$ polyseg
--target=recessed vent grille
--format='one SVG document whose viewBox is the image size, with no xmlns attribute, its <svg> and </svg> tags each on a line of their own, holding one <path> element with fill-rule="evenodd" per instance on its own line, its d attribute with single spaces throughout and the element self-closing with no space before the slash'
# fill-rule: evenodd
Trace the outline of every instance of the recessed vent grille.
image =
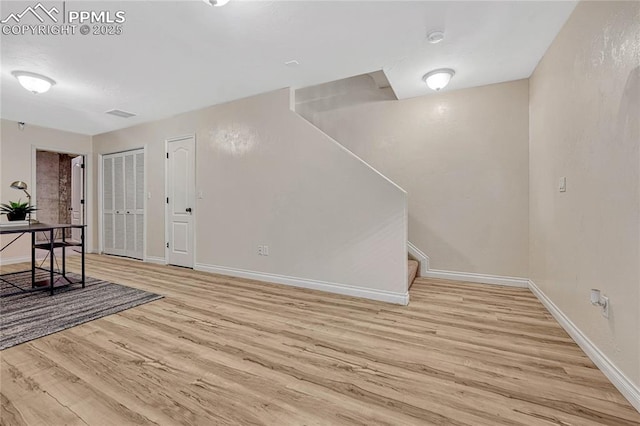
<svg viewBox="0 0 640 426">
<path fill-rule="evenodd" d="M 106 114 L 108 114 L 123 118 L 128 118 L 136 116 L 136 114 L 120 110 L 116 109 L 112 109 L 114 110 L 107 111 Z"/>
</svg>

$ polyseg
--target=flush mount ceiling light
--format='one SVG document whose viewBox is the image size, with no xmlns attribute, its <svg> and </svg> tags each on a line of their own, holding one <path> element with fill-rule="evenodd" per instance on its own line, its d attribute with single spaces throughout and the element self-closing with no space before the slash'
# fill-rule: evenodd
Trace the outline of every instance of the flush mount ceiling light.
<svg viewBox="0 0 640 426">
<path fill-rule="evenodd" d="M 218 7 L 226 5 L 230 0 L 202 0 L 206 3 L 212 6 Z"/>
<path fill-rule="evenodd" d="M 432 44 L 436 44 L 440 42 L 444 39 L 444 32 L 439 30 L 434 30 L 436 31 L 431 31 L 427 36 L 427 40 Z"/>
<path fill-rule="evenodd" d="M 56 82 L 50 78 L 39 74 L 23 71 L 13 71 L 12 74 L 19 82 L 25 89 L 35 94 L 39 94 L 47 92 Z"/>
<path fill-rule="evenodd" d="M 423 80 L 429 88 L 433 90 L 438 91 L 446 87 L 455 73 L 455 71 L 451 69 L 438 69 L 430 72 L 423 76 Z"/>
</svg>

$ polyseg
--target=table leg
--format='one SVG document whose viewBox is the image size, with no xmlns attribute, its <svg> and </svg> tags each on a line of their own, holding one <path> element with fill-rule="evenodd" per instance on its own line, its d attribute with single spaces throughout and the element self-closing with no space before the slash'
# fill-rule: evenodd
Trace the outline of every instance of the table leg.
<svg viewBox="0 0 640 426">
<path fill-rule="evenodd" d="M 32 288 L 35 288 L 35 264 L 36 266 L 35 257 L 36 248 L 35 250 L 36 233 L 35 232 L 31 232 L 31 278 Z"/>
<path fill-rule="evenodd" d="M 83 225 L 81 228 L 81 258 L 82 280 L 82 288 L 85 288 L 85 228 Z"/>
<path fill-rule="evenodd" d="M 54 293 L 54 247 L 55 249 L 54 242 L 54 231 L 52 228 L 50 231 L 50 295 L 52 296 Z"/>
<path fill-rule="evenodd" d="M 62 276 L 66 278 L 66 248 L 65 244 L 66 240 L 66 229 L 62 229 L 62 243 L 63 241 L 62 248 Z"/>
</svg>

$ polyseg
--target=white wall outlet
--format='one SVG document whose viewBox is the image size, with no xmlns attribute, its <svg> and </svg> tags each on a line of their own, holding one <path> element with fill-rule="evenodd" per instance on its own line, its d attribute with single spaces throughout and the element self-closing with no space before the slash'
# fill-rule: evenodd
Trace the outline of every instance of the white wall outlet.
<svg viewBox="0 0 640 426">
<path fill-rule="evenodd" d="M 151 199 L 152 197 L 151 192 L 148 192 L 148 196 L 147 194 L 148 199 Z"/>
<path fill-rule="evenodd" d="M 264 253 L 264 249 L 262 245 L 258 245 L 257 253 L 262 256 Z"/>
<path fill-rule="evenodd" d="M 559 181 L 559 192 L 566 192 L 566 177 L 561 177 Z"/>
<path fill-rule="evenodd" d="M 203 193 L 203 191 L 201 190 L 199 191 L 198 191 L 197 195 L 197 199 L 202 199 L 204 198 Z"/>
<path fill-rule="evenodd" d="M 268 245 L 264 245 L 263 248 L 263 255 L 265 256 L 269 256 L 269 247 Z"/>
<path fill-rule="evenodd" d="M 605 296 L 601 296 L 600 301 L 602 304 L 602 310 L 601 312 L 602 316 L 608 319 L 609 317 L 609 309 L 610 307 L 609 302 L 609 298 Z"/>
</svg>

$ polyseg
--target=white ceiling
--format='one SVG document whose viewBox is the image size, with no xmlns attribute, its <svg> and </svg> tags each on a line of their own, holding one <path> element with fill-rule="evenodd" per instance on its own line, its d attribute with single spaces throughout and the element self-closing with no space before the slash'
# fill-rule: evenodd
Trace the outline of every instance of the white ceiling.
<svg viewBox="0 0 640 426">
<path fill-rule="evenodd" d="M 1 118 L 92 135 L 284 87 L 299 88 L 383 69 L 399 99 L 423 95 L 430 92 L 422 82 L 422 75 L 435 68 L 450 67 L 457 71 L 446 91 L 528 77 L 574 8 L 576 2 L 552 1 L 443 2 L 423 1 L 232 1 L 224 7 L 212 7 L 199 0 L 191 1 L 135 2 L 66 2 L 66 10 L 123 10 L 127 13 L 122 35 L 105 36 L 89 35 L 53 36 L 1 35 Z M 21 88 L 11 73 L 14 69 L 36 72 L 53 78 L 58 84 L 45 94 L 34 95 Z M 3 2 L 0 11 L 2 19 L 38 2 Z M 425 40 L 430 29 L 445 29 L 444 42 L 433 46 Z M 105 115 L 106 111 L 114 108 L 137 113 L 137 117 L 126 119 Z M 299 61 L 299 66 L 286 66 L 285 62 L 294 59 Z M 46 2 L 47 7 L 58 4 L 61 11 L 63 2 Z"/>
</svg>

